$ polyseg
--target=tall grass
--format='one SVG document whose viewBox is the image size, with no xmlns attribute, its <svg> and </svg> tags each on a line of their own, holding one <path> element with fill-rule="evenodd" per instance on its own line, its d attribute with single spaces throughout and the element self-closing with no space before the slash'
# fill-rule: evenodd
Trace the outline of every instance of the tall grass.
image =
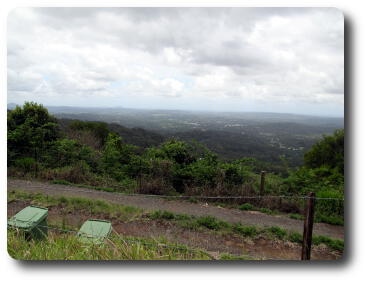
<svg viewBox="0 0 367 283">
<path fill-rule="evenodd" d="M 8 254 L 15 259 L 22 260 L 208 260 L 212 258 L 203 251 L 197 250 L 192 250 L 183 246 L 163 246 L 158 243 L 151 241 L 138 240 L 134 241 L 128 240 L 115 236 L 113 236 L 102 245 L 96 245 L 92 243 L 81 243 L 76 236 L 71 234 L 61 234 L 49 233 L 48 238 L 42 241 L 27 241 L 15 231 L 8 231 Z"/>
<path fill-rule="evenodd" d="M 91 214 L 103 214 L 109 218 L 117 218 L 123 221 L 131 220 L 135 219 L 139 217 L 144 213 L 143 209 L 135 207 L 111 203 L 103 200 L 99 200 L 77 197 L 55 197 L 46 195 L 39 193 L 31 193 L 15 190 L 17 191 L 10 191 L 8 194 L 8 201 L 16 200 L 17 199 L 22 200 L 29 201 L 33 204 L 47 207 L 58 206 L 62 206 L 65 212 L 78 210 L 79 211 L 85 211 Z"/>
</svg>

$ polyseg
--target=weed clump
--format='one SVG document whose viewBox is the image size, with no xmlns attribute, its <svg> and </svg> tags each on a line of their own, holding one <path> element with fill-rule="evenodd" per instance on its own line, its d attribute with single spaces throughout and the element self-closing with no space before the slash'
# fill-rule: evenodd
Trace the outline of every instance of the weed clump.
<svg viewBox="0 0 367 283">
<path fill-rule="evenodd" d="M 312 240 L 312 243 L 315 245 L 324 244 L 332 248 L 333 249 L 340 251 L 343 251 L 344 249 L 344 241 L 338 239 L 334 239 L 324 236 L 314 236 Z"/>
<path fill-rule="evenodd" d="M 266 227 L 265 231 L 279 239 L 284 239 L 287 233 L 286 230 L 285 230 L 281 228 L 276 226 L 271 226 L 273 227 L 267 228 Z"/>
<path fill-rule="evenodd" d="M 254 210 L 254 208 L 252 204 L 248 203 L 245 203 L 240 206 L 239 207 L 240 210 L 246 211 L 250 210 Z"/>
<path fill-rule="evenodd" d="M 242 235 L 242 236 L 249 237 L 253 237 L 258 233 L 256 227 L 254 226 L 244 226 L 238 223 L 238 224 L 233 225 L 233 231 Z"/>
<path fill-rule="evenodd" d="M 197 218 L 196 222 L 199 226 L 203 226 L 209 229 L 214 230 L 218 230 L 221 228 L 225 228 L 230 226 L 231 225 L 227 223 L 216 219 L 215 217 L 209 216 L 203 216 L 205 217 L 201 217 Z"/>
<path fill-rule="evenodd" d="M 175 219 L 175 217 L 174 213 L 168 211 L 164 211 L 158 210 L 159 211 L 155 211 L 150 214 L 150 218 L 153 219 L 162 219 L 171 220 Z"/>
<path fill-rule="evenodd" d="M 302 243 L 303 239 L 303 237 L 300 233 L 296 232 L 290 232 L 288 236 L 289 241 L 296 243 Z"/>
<path fill-rule="evenodd" d="M 273 214 L 275 213 L 271 210 L 267 208 L 260 208 L 259 211 L 263 213 L 271 215 L 272 214 Z"/>
</svg>

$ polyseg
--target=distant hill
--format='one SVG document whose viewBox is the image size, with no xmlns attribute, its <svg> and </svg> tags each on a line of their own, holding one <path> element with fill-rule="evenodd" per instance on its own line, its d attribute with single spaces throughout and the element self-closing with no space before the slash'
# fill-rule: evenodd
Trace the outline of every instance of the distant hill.
<svg viewBox="0 0 367 283">
<path fill-rule="evenodd" d="M 130 144 L 145 148 L 152 146 L 156 146 L 162 143 L 165 139 L 163 136 L 154 132 L 150 131 L 140 128 L 127 128 L 123 126 L 113 123 L 107 123 L 107 128 L 111 131 L 118 133 L 122 138 L 124 142 Z M 62 130 L 65 130 L 72 122 L 77 120 L 69 119 L 58 119 L 58 122 Z"/>
</svg>

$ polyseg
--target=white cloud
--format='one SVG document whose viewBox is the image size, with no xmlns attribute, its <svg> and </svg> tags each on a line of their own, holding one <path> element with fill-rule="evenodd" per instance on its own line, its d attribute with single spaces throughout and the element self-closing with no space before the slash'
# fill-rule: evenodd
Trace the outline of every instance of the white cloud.
<svg viewBox="0 0 367 283">
<path fill-rule="evenodd" d="M 83 106 L 99 106 L 102 98 L 112 97 L 144 107 L 149 107 L 153 98 L 162 103 L 161 97 L 171 98 L 166 107 L 173 107 L 172 99 L 176 99 L 176 108 L 189 104 L 202 109 L 207 109 L 206 99 L 218 110 L 235 110 L 260 111 L 265 103 L 275 105 L 291 102 L 307 113 L 315 103 L 324 105 L 323 112 L 334 109 L 332 115 L 343 115 L 344 91 L 344 45 L 343 15 L 335 9 L 322 8 L 308 9 L 266 8 L 201 9 L 159 8 L 150 9 L 128 8 L 17 8 L 8 17 L 8 101 L 20 103 L 26 100 L 35 100 L 48 104 L 63 103 L 69 105 L 82 102 Z M 103 99 L 105 106 L 117 106 L 108 104 L 108 99 Z M 281 108 L 285 111 L 293 112 L 294 108 Z M 143 97 L 149 97 L 146 103 Z"/>
</svg>

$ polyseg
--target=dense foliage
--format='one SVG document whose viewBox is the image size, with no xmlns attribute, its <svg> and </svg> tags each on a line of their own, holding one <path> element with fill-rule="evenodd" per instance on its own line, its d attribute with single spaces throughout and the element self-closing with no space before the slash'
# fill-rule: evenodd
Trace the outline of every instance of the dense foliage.
<svg viewBox="0 0 367 283">
<path fill-rule="evenodd" d="M 101 122 L 89 122 L 74 120 L 64 120 L 58 121 L 40 104 L 29 102 L 8 112 L 8 175 L 19 177 L 35 177 L 48 180 L 64 180 L 69 182 L 97 186 L 115 186 L 125 191 L 154 194 L 226 195 L 251 195 L 258 194 L 259 186 L 259 172 L 263 170 L 278 173 L 267 173 L 265 190 L 266 194 L 304 195 L 311 191 L 322 197 L 343 198 L 344 194 L 344 130 L 337 130 L 333 136 L 326 136 L 312 147 L 305 157 L 305 166 L 298 169 L 290 170 L 285 159 L 281 158 L 284 164 L 275 167 L 271 164 L 259 161 L 244 152 L 244 158 L 227 162 L 198 142 L 172 138 L 159 142 L 160 136 L 153 137 L 149 146 L 149 139 L 144 143 L 132 144 L 121 137 L 120 133 L 137 134 L 129 140 L 138 141 L 144 139 L 145 131 L 137 131 Z M 343 216 L 343 202 L 334 203 L 335 202 L 318 202 L 318 218 L 333 217 Z M 259 205 L 290 212 L 301 212 L 303 205 L 298 202 L 260 202 L 253 200 L 252 205 Z"/>
<path fill-rule="evenodd" d="M 59 131 L 56 119 L 49 115 L 47 109 L 37 104 L 38 103 L 26 102 L 22 108 L 18 106 L 13 110 L 8 112 L 7 126 L 8 148 L 8 164 L 16 163 L 25 169 L 29 168 L 34 164 L 39 161 L 39 155 L 53 142 L 59 137 Z"/>
<path fill-rule="evenodd" d="M 326 167 L 329 169 L 336 169 L 339 173 L 344 174 L 344 129 L 335 131 L 333 136 L 326 136 L 320 141 L 313 146 L 310 151 L 305 154 L 305 166 L 309 168 L 313 168 Z"/>
</svg>

